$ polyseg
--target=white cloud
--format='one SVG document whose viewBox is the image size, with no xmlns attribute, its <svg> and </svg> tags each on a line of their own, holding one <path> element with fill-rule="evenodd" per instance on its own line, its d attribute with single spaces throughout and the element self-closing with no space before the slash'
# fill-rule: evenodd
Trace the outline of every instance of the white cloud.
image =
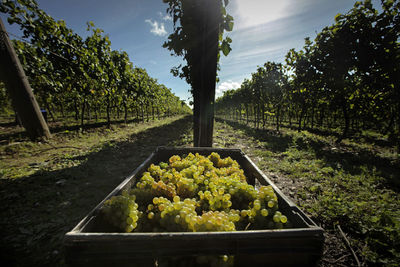
<svg viewBox="0 0 400 267">
<path fill-rule="evenodd" d="M 216 89 L 216 98 L 217 98 L 223 95 L 224 92 L 231 89 L 236 89 L 240 87 L 241 85 L 240 83 L 231 81 L 232 80 L 229 80 L 225 82 L 220 83 Z"/>
<path fill-rule="evenodd" d="M 159 17 L 165 21 L 172 21 L 172 17 L 167 14 L 164 16 L 162 12 L 158 12 Z"/>
<path fill-rule="evenodd" d="M 292 1 L 285 0 L 285 1 L 259 0 L 249 0 L 243 1 L 238 0 L 235 4 L 236 10 L 232 13 L 234 13 L 235 23 L 235 27 L 240 28 L 244 28 L 257 26 L 263 24 L 282 18 L 289 16 L 289 12 L 290 6 Z"/>
<path fill-rule="evenodd" d="M 146 19 L 145 22 L 150 24 L 152 28 L 151 28 L 150 32 L 158 36 L 162 36 L 167 35 L 167 31 L 165 29 L 164 23 L 159 23 L 156 21 L 153 22 L 151 19 Z"/>
<path fill-rule="evenodd" d="M 172 21 L 172 17 L 167 14 L 167 16 L 166 14 L 163 18 L 163 20 L 168 21 Z"/>
</svg>

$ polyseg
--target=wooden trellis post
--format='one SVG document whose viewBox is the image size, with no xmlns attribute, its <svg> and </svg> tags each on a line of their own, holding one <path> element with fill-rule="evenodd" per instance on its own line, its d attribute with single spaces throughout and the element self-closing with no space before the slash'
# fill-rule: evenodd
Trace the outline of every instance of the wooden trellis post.
<svg viewBox="0 0 400 267">
<path fill-rule="evenodd" d="M 9 38 L 1 18 L 0 19 L 0 76 L 3 81 L 12 100 L 12 103 L 20 118 L 22 123 L 28 134 L 32 139 L 41 138 L 49 139 L 51 135 L 47 125 L 42 115 L 38 104 L 36 100 L 22 66 L 16 54 L 12 44 Z"/>
</svg>

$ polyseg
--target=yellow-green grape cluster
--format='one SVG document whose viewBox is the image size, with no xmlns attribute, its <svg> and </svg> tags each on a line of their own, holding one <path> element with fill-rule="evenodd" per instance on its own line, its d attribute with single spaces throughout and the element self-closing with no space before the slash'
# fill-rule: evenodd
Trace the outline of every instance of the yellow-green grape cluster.
<svg viewBox="0 0 400 267">
<path fill-rule="evenodd" d="M 129 195 L 127 191 L 123 191 L 122 195 L 114 196 L 110 199 L 106 200 L 102 208 L 102 211 L 105 216 L 106 220 L 112 225 L 118 228 L 122 231 L 127 232 L 132 232 L 137 226 L 137 222 L 141 214 L 138 210 L 138 205 L 135 201 L 135 196 Z"/>
<path fill-rule="evenodd" d="M 213 164 L 215 167 L 220 168 L 225 167 L 229 167 L 233 165 L 237 165 L 238 167 L 238 163 L 234 160 L 232 158 L 228 157 L 224 159 L 221 159 L 219 154 L 214 152 L 213 153 L 212 152 L 208 158 Z"/>
<path fill-rule="evenodd" d="M 194 199 L 185 198 L 185 200 L 181 201 L 179 196 L 175 196 L 172 202 L 163 197 L 155 197 L 153 200 L 153 204 L 148 204 L 147 215 L 148 220 L 153 223 L 153 226 L 160 230 L 171 231 L 189 231 L 193 232 L 206 231 L 236 231 L 235 224 L 240 218 L 239 211 L 231 210 L 229 212 L 219 211 L 212 211 L 204 212 L 199 216 L 196 211 L 196 207 L 198 206 L 198 202 Z"/>
<path fill-rule="evenodd" d="M 155 183 L 155 181 L 153 177 L 151 176 L 150 172 L 144 172 L 141 179 L 140 180 L 136 185 L 137 188 L 142 189 L 151 189 L 153 183 Z"/>
<path fill-rule="evenodd" d="M 200 206 L 201 210 L 209 210 L 213 211 L 220 210 L 229 210 L 232 205 L 231 199 L 231 195 L 229 193 L 225 193 L 225 191 L 223 187 L 222 187 L 217 190 L 217 189 L 210 190 L 212 191 L 206 190 L 205 192 L 201 191 L 197 192 L 200 198 Z"/>
<path fill-rule="evenodd" d="M 168 231 L 190 231 L 193 227 L 192 222 L 193 224 L 192 218 L 198 215 L 195 210 L 196 206 L 196 200 L 187 198 L 185 200 L 181 201 L 179 196 L 174 196 L 172 203 L 169 199 L 162 197 L 157 197 L 153 198 L 153 203 L 149 204 L 147 210 L 147 217 L 157 230 L 158 229 Z"/>
<path fill-rule="evenodd" d="M 194 231 L 200 231 L 198 232 L 207 231 L 236 231 L 235 223 L 240 220 L 239 212 L 235 210 L 232 210 L 228 212 L 222 211 L 209 211 L 204 213 L 200 216 L 194 217 L 195 225 Z"/>
<path fill-rule="evenodd" d="M 232 200 L 232 208 L 243 210 L 241 209 L 246 209 L 250 206 L 248 205 L 253 202 L 257 197 L 257 193 L 256 189 L 252 186 L 244 182 L 235 182 L 232 187 L 231 185 L 229 188 L 229 193 L 231 196 Z"/>
<path fill-rule="evenodd" d="M 139 205 L 139 212 L 146 214 L 140 219 L 137 231 L 229 231 L 249 229 L 282 228 L 287 222 L 287 218 L 278 211 L 278 203 L 277 198 L 271 186 L 263 186 L 258 190 L 247 183 L 244 172 L 236 161 L 229 157 L 221 159 L 219 153 L 211 153 L 208 157 L 190 153 L 186 156 L 175 155 L 169 158 L 168 162 L 161 162 L 157 165 L 151 164 L 136 185 L 130 192 L 130 196 L 136 197 L 136 201 Z"/>
<path fill-rule="evenodd" d="M 184 198 L 190 198 L 195 196 L 198 188 L 198 186 L 194 181 L 193 179 L 187 178 L 182 177 L 176 184 L 177 189 L 176 190 L 178 195 Z"/>
<path fill-rule="evenodd" d="M 165 184 L 164 182 L 160 180 L 161 181 L 155 182 L 153 183 L 151 189 L 152 195 L 157 196 L 162 196 L 172 199 L 176 194 L 175 186 L 173 184 L 169 183 Z"/>
<path fill-rule="evenodd" d="M 271 186 L 261 186 L 257 194 L 257 198 L 249 205 L 249 209 L 240 211 L 242 218 L 248 218 L 248 220 L 251 224 L 251 229 L 279 228 L 282 228 L 285 223 L 287 223 L 287 217 L 278 211 L 278 199 Z"/>
</svg>

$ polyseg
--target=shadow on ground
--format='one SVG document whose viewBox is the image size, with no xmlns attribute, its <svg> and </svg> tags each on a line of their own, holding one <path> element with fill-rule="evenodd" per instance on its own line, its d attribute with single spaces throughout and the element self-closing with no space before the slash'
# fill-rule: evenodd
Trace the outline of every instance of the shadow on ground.
<svg viewBox="0 0 400 267">
<path fill-rule="evenodd" d="M 293 137 L 285 134 L 278 134 L 274 131 L 270 130 L 256 129 L 248 125 L 222 119 L 218 119 L 218 121 L 226 123 L 235 129 L 242 130 L 245 134 L 254 138 L 264 143 L 264 148 L 276 152 L 284 152 L 292 145 L 296 145 L 297 149 L 302 150 L 311 150 L 316 154 L 317 158 L 323 160 L 326 165 L 338 170 L 342 170 L 353 175 L 359 175 L 365 172 L 365 168 L 379 176 L 383 177 L 386 180 L 381 184 L 399 192 L 400 190 L 400 167 L 399 163 L 392 159 L 379 156 L 371 151 L 366 149 L 360 149 L 356 150 L 352 147 L 341 146 L 337 149 L 332 149 L 329 144 L 320 140 L 313 140 L 309 138 L 305 139 L 299 138 L 293 141 Z"/>
<path fill-rule="evenodd" d="M 129 137 L 127 141 L 108 144 L 99 151 L 82 157 L 77 157 L 70 160 L 79 160 L 84 162 L 78 166 L 55 171 L 43 171 L 34 175 L 13 180 L 5 179 L 0 181 L 0 199 L 1 203 L 0 214 L 0 226 L 2 237 L 0 243 L 0 260 L 4 266 L 58 266 L 64 264 L 62 243 L 64 234 L 69 231 L 92 209 L 109 193 L 143 162 L 158 146 L 183 146 L 188 145 L 186 136 L 192 129 L 191 117 L 190 116 L 159 127 L 154 127 Z"/>
</svg>

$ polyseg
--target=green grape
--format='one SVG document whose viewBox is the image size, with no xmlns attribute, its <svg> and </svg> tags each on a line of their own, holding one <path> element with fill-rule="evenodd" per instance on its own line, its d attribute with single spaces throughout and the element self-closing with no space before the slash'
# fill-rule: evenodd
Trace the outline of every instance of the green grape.
<svg viewBox="0 0 400 267">
<path fill-rule="evenodd" d="M 182 157 L 175 155 L 169 158 L 167 162 L 161 162 L 157 165 L 152 163 L 130 192 L 124 191 L 121 196 L 113 197 L 109 202 L 121 204 L 104 204 L 104 213 L 111 216 L 110 222 L 123 231 L 131 232 L 135 229 L 147 231 L 231 231 L 249 229 L 281 228 L 288 224 L 287 217 L 278 211 L 278 199 L 271 186 L 262 186 L 257 190 L 246 182 L 244 172 L 236 161 L 229 157 L 222 159 L 218 153 L 211 153 L 208 157 L 190 153 Z M 121 198 L 126 198 L 122 202 Z"/>
<path fill-rule="evenodd" d="M 270 200 L 269 202 L 268 200 L 268 206 L 269 208 L 273 208 L 275 204 L 274 201 Z"/>
<path fill-rule="evenodd" d="M 136 222 L 139 218 L 138 206 L 135 202 L 135 197 L 131 195 L 127 191 L 123 191 L 121 195 L 117 196 L 114 196 L 110 199 L 105 201 L 101 211 L 107 221 L 112 225 L 117 228 L 121 231 L 129 232 L 133 231 L 136 227 Z"/>
<path fill-rule="evenodd" d="M 264 209 L 261 210 L 261 215 L 265 217 L 268 216 L 268 210 L 264 208 Z"/>
</svg>

